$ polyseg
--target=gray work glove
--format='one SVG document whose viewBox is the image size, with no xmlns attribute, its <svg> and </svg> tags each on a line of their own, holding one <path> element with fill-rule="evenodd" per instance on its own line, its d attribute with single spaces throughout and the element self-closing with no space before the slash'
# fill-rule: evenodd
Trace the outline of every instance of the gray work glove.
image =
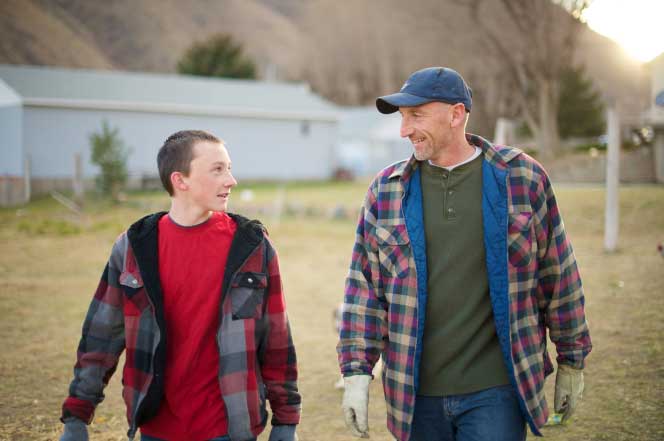
<svg viewBox="0 0 664 441">
<path fill-rule="evenodd" d="M 60 441 L 88 441 L 88 433 L 87 428 L 85 423 L 79 419 L 74 417 L 68 417 L 64 419 L 64 431 L 60 438 Z"/>
<path fill-rule="evenodd" d="M 562 414 L 562 422 L 565 422 L 573 413 L 582 395 L 584 389 L 583 372 L 581 369 L 576 369 L 566 365 L 559 364 L 556 377 L 554 403 L 555 412 Z"/>
<path fill-rule="evenodd" d="M 299 441 L 296 433 L 296 425 L 277 425 L 272 427 L 268 441 Z"/>
<path fill-rule="evenodd" d="M 368 417 L 369 385 L 372 379 L 371 375 L 354 375 L 352 376 L 344 377 L 345 387 L 342 404 L 343 411 L 346 425 L 354 436 L 364 438 L 369 438 Z"/>
</svg>

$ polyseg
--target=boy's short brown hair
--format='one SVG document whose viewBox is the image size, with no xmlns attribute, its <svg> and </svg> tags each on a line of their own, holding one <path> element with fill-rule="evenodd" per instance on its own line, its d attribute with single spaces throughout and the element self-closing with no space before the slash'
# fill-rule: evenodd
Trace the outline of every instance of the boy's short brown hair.
<svg viewBox="0 0 664 441">
<path fill-rule="evenodd" d="M 190 171 L 190 164 L 193 158 L 193 148 L 196 142 L 205 141 L 219 143 L 223 143 L 220 139 L 210 133 L 200 130 L 183 130 L 175 133 L 169 136 L 160 149 L 158 153 L 157 160 L 159 175 L 163 186 L 172 197 L 174 192 L 170 177 L 173 172 L 181 172 L 187 177 Z"/>
</svg>

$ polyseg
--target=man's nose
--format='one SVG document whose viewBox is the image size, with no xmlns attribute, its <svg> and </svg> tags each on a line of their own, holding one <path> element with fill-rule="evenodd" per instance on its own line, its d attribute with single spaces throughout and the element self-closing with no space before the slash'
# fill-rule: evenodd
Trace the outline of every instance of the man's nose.
<svg viewBox="0 0 664 441">
<path fill-rule="evenodd" d="M 400 136 L 404 138 L 408 137 L 412 134 L 413 130 L 411 125 L 409 119 L 405 117 L 402 117 L 402 119 L 400 129 Z"/>
</svg>

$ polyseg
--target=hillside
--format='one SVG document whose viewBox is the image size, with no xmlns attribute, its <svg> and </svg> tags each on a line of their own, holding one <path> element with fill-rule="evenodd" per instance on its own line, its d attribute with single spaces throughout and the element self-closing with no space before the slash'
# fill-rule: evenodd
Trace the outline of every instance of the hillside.
<svg viewBox="0 0 664 441">
<path fill-rule="evenodd" d="M 0 63 L 47 65 L 160 72 L 173 72 L 178 59 L 191 44 L 219 32 L 229 33 L 244 44 L 245 50 L 257 61 L 261 75 L 269 69 L 281 80 L 307 81 L 315 91 L 340 104 L 370 104 L 377 94 L 388 93 L 399 87 L 410 72 L 429 65 L 449 65 L 462 72 L 475 91 L 479 103 L 475 118 L 487 131 L 496 115 L 504 111 L 506 92 L 497 78 L 485 43 L 478 37 L 475 26 L 464 6 L 453 0 L 419 0 L 415 3 L 396 0 L 367 0 L 352 3 L 353 7 L 344 7 L 344 2 L 329 0 L 158 0 L 95 2 L 83 0 L 6 0 L 0 3 Z M 627 57 L 618 45 L 585 27 L 581 32 L 576 60 L 584 64 L 595 85 L 607 96 L 617 100 L 626 113 L 638 113 L 646 106 L 649 83 L 647 74 L 641 64 Z M 490 16 L 500 15 L 496 3 L 486 2 Z M 510 26 L 502 26 L 500 35 L 508 35 Z"/>
</svg>

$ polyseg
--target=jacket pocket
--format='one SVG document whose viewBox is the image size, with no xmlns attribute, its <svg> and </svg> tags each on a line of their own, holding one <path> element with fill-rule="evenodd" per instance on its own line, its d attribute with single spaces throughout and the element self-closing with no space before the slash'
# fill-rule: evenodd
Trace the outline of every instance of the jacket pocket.
<svg viewBox="0 0 664 441">
<path fill-rule="evenodd" d="M 514 213 L 509 215 L 508 223 L 508 255 L 510 263 L 514 266 L 521 267 L 529 265 L 532 259 L 532 234 L 531 230 L 533 218 L 531 212 Z"/>
<path fill-rule="evenodd" d="M 124 303 L 123 308 L 125 316 L 137 316 L 141 314 L 143 310 L 149 306 L 144 288 L 143 282 L 140 274 L 129 272 L 122 272 L 119 277 L 119 281 L 120 287 L 124 295 Z"/>
<path fill-rule="evenodd" d="M 266 409 L 267 392 L 267 388 L 263 382 L 261 381 L 258 386 L 259 392 L 259 409 L 258 409 L 261 420 L 260 424 L 263 428 L 267 422 L 268 417 L 268 413 Z"/>
<path fill-rule="evenodd" d="M 391 278 L 402 278 L 408 275 L 409 270 L 410 244 L 405 225 L 384 226 L 376 225 L 376 232 L 379 263 L 381 274 L 386 277 Z"/>
<path fill-rule="evenodd" d="M 243 272 L 245 273 L 238 273 L 231 284 L 230 294 L 232 306 L 232 316 L 233 320 L 244 319 L 260 319 L 263 314 L 263 306 L 265 294 L 267 287 L 267 276 L 265 273 Z"/>
</svg>

